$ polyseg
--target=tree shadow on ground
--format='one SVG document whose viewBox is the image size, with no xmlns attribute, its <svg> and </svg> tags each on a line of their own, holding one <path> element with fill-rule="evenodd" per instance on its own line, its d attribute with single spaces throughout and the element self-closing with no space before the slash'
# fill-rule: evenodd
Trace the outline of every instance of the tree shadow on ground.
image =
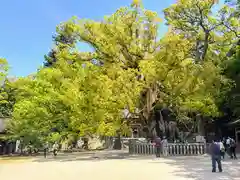
<svg viewBox="0 0 240 180">
<path fill-rule="evenodd" d="M 211 173 L 211 160 L 209 156 L 205 156 L 175 157 L 162 158 L 156 159 L 155 156 L 131 156 L 127 151 L 107 150 L 104 151 L 94 152 L 87 152 L 69 153 L 59 154 L 56 158 L 51 155 L 46 158 L 42 157 L 37 157 L 33 162 L 60 162 L 83 161 L 87 161 L 96 162 L 110 160 L 146 160 L 150 163 L 160 163 L 169 165 L 177 169 L 172 173 L 178 177 L 182 177 L 187 179 L 202 180 L 235 180 L 239 179 L 240 175 L 240 160 L 232 160 L 227 158 L 222 162 L 223 166 L 223 171 L 225 172 L 219 173 Z"/>
<path fill-rule="evenodd" d="M 164 163 L 165 163 L 171 166 L 175 166 L 178 170 L 174 172 L 173 172 L 175 176 L 181 177 L 197 180 L 235 180 L 239 179 L 240 175 L 240 161 L 238 160 L 233 160 L 226 158 L 226 160 L 222 161 L 223 171 L 222 173 L 216 172 L 218 173 L 212 173 L 211 170 L 211 160 L 209 156 L 199 156 L 195 157 L 173 157 L 164 159 Z M 162 163 L 160 162 L 151 162 L 154 163 Z"/>
<path fill-rule="evenodd" d="M 48 158 L 41 157 L 37 157 L 32 161 L 35 162 L 51 162 L 55 161 L 60 162 L 79 161 L 95 161 L 114 160 L 121 160 L 126 159 L 130 160 L 143 159 L 150 159 L 153 157 L 145 156 L 132 156 L 126 151 L 111 150 L 107 151 L 92 152 L 88 152 L 68 153 L 60 154 L 55 157 L 52 157 L 54 156 L 50 154 L 46 157 Z"/>
</svg>

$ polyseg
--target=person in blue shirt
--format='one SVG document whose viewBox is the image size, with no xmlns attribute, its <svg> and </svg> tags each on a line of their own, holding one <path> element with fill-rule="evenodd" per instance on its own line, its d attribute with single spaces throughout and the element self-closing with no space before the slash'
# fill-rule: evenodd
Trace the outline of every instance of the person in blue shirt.
<svg viewBox="0 0 240 180">
<path fill-rule="evenodd" d="M 212 172 L 216 172 L 216 164 L 218 164 L 218 168 L 219 172 L 222 172 L 221 156 L 221 152 L 219 144 L 215 141 L 213 140 L 210 146 L 210 152 L 212 163 Z"/>
</svg>

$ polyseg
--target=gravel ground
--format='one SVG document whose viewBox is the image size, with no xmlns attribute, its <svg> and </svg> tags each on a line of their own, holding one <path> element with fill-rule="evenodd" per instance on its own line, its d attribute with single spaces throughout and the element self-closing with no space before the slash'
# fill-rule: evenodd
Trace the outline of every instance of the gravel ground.
<svg viewBox="0 0 240 180">
<path fill-rule="evenodd" d="M 18 179 L 31 180 L 74 180 L 78 179 L 87 180 L 158 180 L 160 179 L 175 180 L 240 180 L 240 161 L 227 159 L 228 160 L 223 161 L 223 173 L 211 173 L 211 164 L 209 156 L 187 157 L 177 157 L 156 159 L 155 157 L 136 157 L 128 156 L 127 152 L 111 151 L 101 151 L 103 152 L 91 153 L 84 153 L 62 154 L 55 158 L 50 156 L 46 159 L 40 157 L 30 160 L 23 161 L 16 163 L 13 162 L 9 163 L 2 163 L 0 160 L 0 175 L 1 179 L 14 180 Z"/>
</svg>

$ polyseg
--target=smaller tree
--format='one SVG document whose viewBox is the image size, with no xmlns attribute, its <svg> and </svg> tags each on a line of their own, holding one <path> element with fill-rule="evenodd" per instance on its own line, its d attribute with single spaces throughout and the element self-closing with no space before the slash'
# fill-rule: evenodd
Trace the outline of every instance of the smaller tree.
<svg viewBox="0 0 240 180">
<path fill-rule="evenodd" d="M 12 112 L 14 103 L 14 95 L 13 90 L 10 85 L 10 83 L 7 77 L 9 68 L 8 63 L 6 59 L 0 58 L 0 81 L 1 85 L 0 90 L 0 114 L 1 118 L 6 118 L 11 117 Z"/>
<path fill-rule="evenodd" d="M 136 72 L 131 70 L 125 71 L 119 66 L 116 65 L 109 71 L 104 68 L 88 63 L 84 64 L 77 62 L 70 64 L 65 60 L 66 54 L 59 54 L 59 60 L 53 67 L 40 70 L 33 79 L 27 78 L 20 79 L 14 84 L 18 91 L 17 101 L 14 107 L 13 119 L 9 125 L 9 132 L 19 137 L 30 137 L 38 141 L 40 137 L 51 138 L 53 133 L 58 133 L 61 138 L 65 138 L 69 135 L 76 135 L 81 136 L 97 134 L 100 135 L 114 135 L 119 128 L 123 131 L 127 123 L 122 117 L 121 111 L 125 108 L 126 103 L 131 108 L 135 105 L 141 88 L 141 83 L 136 80 Z M 68 56 L 74 60 L 75 56 Z"/>
</svg>

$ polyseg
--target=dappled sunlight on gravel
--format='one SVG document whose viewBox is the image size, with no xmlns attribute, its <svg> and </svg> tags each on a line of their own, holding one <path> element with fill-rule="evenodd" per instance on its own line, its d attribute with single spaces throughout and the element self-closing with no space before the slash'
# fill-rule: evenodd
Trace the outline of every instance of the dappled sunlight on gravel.
<svg viewBox="0 0 240 180">
<path fill-rule="evenodd" d="M 11 180 L 19 179 L 30 180 L 41 180 L 45 179 L 58 180 L 74 180 L 78 179 L 89 180 L 156 180 L 162 179 L 173 180 L 235 180 L 240 179 L 240 164 L 239 160 L 227 160 L 223 162 L 224 173 L 211 173 L 211 162 L 209 156 L 189 157 L 175 157 L 164 159 L 163 158 L 157 159 L 154 157 L 131 157 L 122 155 L 120 158 L 114 157 L 120 155 L 107 153 L 105 154 L 100 153 L 98 157 L 97 154 L 79 156 L 74 154 L 75 159 L 66 155 L 64 160 L 60 156 L 54 159 L 51 157 L 45 160 L 40 161 L 40 158 L 34 162 L 30 162 L 7 164 L 1 164 L 0 170 L 1 178 Z"/>
</svg>

